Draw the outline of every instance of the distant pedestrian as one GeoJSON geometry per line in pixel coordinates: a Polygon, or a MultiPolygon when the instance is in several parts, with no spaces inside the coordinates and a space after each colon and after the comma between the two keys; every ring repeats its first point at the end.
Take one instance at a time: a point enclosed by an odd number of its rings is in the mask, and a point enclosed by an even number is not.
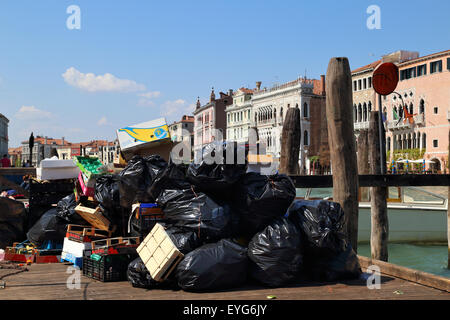
{"type": "Polygon", "coordinates": [[[1,160],[1,164],[3,168],[10,167],[11,165],[10,166],[10,161],[8,157],[7,158],[7,154],[4,154],[2,159],[1,160]]]}

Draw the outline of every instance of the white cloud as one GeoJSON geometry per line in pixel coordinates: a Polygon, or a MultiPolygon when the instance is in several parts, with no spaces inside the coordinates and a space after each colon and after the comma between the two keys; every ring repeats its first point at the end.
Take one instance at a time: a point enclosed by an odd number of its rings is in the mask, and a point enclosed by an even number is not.
{"type": "Polygon", "coordinates": [[[53,116],[51,112],[45,111],[39,109],[34,106],[22,106],[19,110],[15,115],[17,119],[22,120],[39,120],[52,118],[53,116]]]}
{"type": "Polygon", "coordinates": [[[106,117],[104,116],[96,123],[100,126],[110,125],[109,124],[109,123],[106,117]]]}
{"type": "Polygon", "coordinates": [[[186,102],[182,99],[178,99],[174,101],[167,101],[162,105],[161,110],[162,108],[161,113],[162,115],[168,117],[177,114],[181,111],[185,110],[186,106],[186,102]]]}
{"type": "Polygon", "coordinates": [[[139,96],[150,99],[152,98],[156,98],[160,96],[161,93],[159,91],[155,91],[153,92],[148,92],[140,94],[139,95],[139,96]]]}
{"type": "Polygon", "coordinates": [[[156,104],[152,101],[144,98],[140,98],[138,102],[138,106],[153,106],[156,104]]]}
{"type": "Polygon", "coordinates": [[[131,92],[142,91],[146,90],[145,85],[139,84],[134,81],[126,79],[120,79],[109,73],[102,75],[96,75],[92,73],[83,73],[79,71],[73,67],[68,69],[62,75],[66,83],[70,85],[86,91],[93,92],[98,92],[102,91],[111,92],[131,92]]]}

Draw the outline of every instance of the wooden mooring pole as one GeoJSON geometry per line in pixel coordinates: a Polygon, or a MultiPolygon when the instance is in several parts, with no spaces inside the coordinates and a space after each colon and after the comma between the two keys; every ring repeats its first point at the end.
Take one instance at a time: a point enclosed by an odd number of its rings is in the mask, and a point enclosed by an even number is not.
{"type": "Polygon", "coordinates": [[[301,135],[300,112],[299,108],[288,108],[282,131],[282,137],[279,172],[289,175],[296,175],[300,174],[299,162],[299,156],[301,141],[301,135]]]}
{"type": "MultiPolygon", "coordinates": [[[[447,227],[448,247],[448,269],[450,269],[450,185],[448,188],[448,195],[447,204],[448,208],[447,213],[447,227]]],[[[448,143],[449,141],[448,152],[448,157],[447,161],[449,172],[450,174],[450,129],[449,131],[449,136],[448,143]]]]}
{"type": "MultiPolygon", "coordinates": [[[[368,130],[365,129],[360,131],[358,138],[357,149],[358,175],[365,175],[370,174],[369,162],[368,157],[368,130]]],[[[369,198],[368,195],[370,189],[366,187],[361,187],[359,188],[361,200],[359,201],[369,198]]]]}
{"type": "Polygon", "coordinates": [[[344,211],[345,215],[345,224],[344,228],[348,240],[356,252],[357,250],[358,228],[358,171],[356,153],[353,119],[353,112],[352,81],[349,63],[347,58],[341,57],[331,59],[328,66],[326,78],[326,113],[328,125],[328,140],[330,148],[330,157],[333,176],[333,200],[339,203],[344,211]]]}
{"type": "MultiPolygon", "coordinates": [[[[387,187],[370,187],[371,203],[371,236],[370,240],[371,248],[371,253],[372,259],[375,259],[388,262],[388,241],[389,229],[387,209],[387,187]]],[[[371,174],[381,174],[387,163],[382,163],[380,159],[385,157],[380,157],[380,150],[384,150],[386,149],[379,145],[385,143],[384,132],[384,126],[379,131],[379,117],[381,117],[381,112],[377,111],[372,111],[370,117],[368,138],[369,144],[369,158],[371,174]]]]}

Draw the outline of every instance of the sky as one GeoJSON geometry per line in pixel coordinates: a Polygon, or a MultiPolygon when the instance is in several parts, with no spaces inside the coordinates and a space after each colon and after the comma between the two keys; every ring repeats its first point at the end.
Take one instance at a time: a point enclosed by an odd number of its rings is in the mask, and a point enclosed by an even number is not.
{"type": "Polygon", "coordinates": [[[95,139],[114,139],[118,128],[162,117],[170,123],[193,111],[198,96],[202,104],[206,103],[214,86],[216,94],[244,87],[255,88],[255,81],[262,81],[263,87],[294,80],[299,76],[318,79],[326,72],[330,58],[340,56],[348,57],[352,70],[379,59],[382,55],[399,50],[418,51],[421,56],[450,49],[450,0],[419,1],[415,0],[382,1],[378,0],[304,1],[276,0],[190,0],[169,1],[133,0],[42,0],[38,1],[2,0],[0,4],[0,112],[9,118],[9,147],[16,147],[29,138],[30,133],[77,142],[95,139]],[[367,20],[372,21],[374,11],[366,12],[371,4],[380,7],[380,29],[368,28],[367,20]],[[73,4],[79,7],[79,29],[72,27],[77,21],[76,11],[68,10],[73,4]]]}

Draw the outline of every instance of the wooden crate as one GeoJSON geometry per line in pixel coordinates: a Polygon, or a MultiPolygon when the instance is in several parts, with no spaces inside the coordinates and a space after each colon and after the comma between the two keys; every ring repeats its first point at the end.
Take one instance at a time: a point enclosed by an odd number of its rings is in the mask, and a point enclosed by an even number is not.
{"type": "Polygon", "coordinates": [[[111,231],[101,230],[103,229],[97,229],[90,226],[72,225],[68,225],[66,234],[66,238],[68,238],[73,241],[80,242],[91,242],[97,240],[106,239],[111,237],[111,231]]]}
{"type": "Polygon", "coordinates": [[[116,238],[105,239],[94,241],[92,243],[92,253],[99,254],[120,254],[135,253],[137,248],[140,243],[139,237],[118,237],[116,238]]]}
{"type": "Polygon", "coordinates": [[[184,255],[179,251],[161,225],[157,223],[137,249],[137,251],[143,262],[150,273],[151,277],[156,281],[162,282],[168,278],[171,272],[175,269],[179,262],[183,259],[184,255]]]}
{"type": "Polygon", "coordinates": [[[110,222],[107,218],[102,215],[102,211],[100,207],[99,206],[94,209],[93,208],[85,207],[80,204],[74,210],[84,219],[93,226],[98,229],[104,230],[107,231],[114,231],[110,229],[110,222]]]}

